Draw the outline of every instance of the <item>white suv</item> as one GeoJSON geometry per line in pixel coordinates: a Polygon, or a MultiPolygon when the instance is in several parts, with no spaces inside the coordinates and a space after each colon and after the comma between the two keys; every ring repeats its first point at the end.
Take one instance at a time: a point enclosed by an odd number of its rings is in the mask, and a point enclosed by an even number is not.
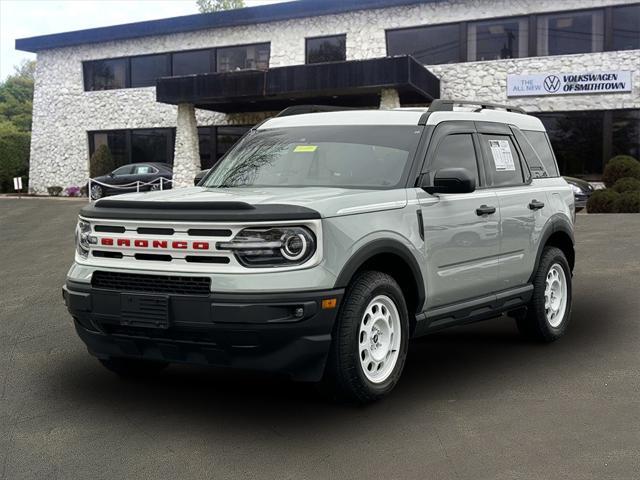
{"type": "Polygon", "coordinates": [[[253,128],[196,187],[125,195],[83,207],[78,224],[76,254],[63,293],[81,339],[106,367],[120,374],[138,374],[160,369],[175,361],[283,372],[296,380],[320,382],[341,396],[361,402],[375,400],[393,389],[403,370],[409,339],[447,327],[507,314],[515,318],[522,333],[542,341],[552,341],[563,335],[570,318],[572,272],[575,258],[573,237],[574,201],[571,189],[560,176],[542,122],[516,109],[487,104],[458,108],[459,102],[435,101],[428,110],[361,111],[353,110],[291,115],[286,112],[253,128]]]}

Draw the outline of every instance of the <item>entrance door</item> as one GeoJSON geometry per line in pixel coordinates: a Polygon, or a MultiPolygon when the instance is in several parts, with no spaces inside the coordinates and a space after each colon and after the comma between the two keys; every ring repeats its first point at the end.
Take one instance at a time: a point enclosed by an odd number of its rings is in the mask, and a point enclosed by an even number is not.
{"type": "Polygon", "coordinates": [[[430,195],[418,188],[417,194],[422,213],[424,226],[427,285],[427,309],[443,306],[491,294],[497,289],[499,244],[498,233],[500,215],[497,196],[492,190],[486,189],[482,165],[479,161],[479,147],[474,122],[442,122],[435,130],[431,140],[422,174],[432,181],[436,171],[443,168],[458,167],[466,168],[476,179],[476,192],[461,194],[442,194],[430,195]]]}

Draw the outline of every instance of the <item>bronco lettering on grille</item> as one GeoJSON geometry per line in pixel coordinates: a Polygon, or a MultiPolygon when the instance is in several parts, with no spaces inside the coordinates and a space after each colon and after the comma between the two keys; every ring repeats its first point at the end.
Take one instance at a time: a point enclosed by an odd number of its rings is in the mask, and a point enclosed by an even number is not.
{"type": "Polygon", "coordinates": [[[116,239],[108,237],[104,237],[100,239],[100,245],[105,246],[132,247],[132,243],[134,248],[147,248],[165,250],[163,249],[185,250],[189,249],[196,250],[211,250],[210,242],[198,241],[171,241],[155,239],[150,240],[144,239],[134,239],[133,243],[131,239],[121,238],[116,239]]]}

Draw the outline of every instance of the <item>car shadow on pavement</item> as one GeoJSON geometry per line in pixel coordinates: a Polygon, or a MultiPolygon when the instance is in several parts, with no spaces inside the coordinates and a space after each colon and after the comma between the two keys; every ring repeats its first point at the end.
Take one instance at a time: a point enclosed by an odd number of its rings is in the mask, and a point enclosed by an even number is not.
{"type": "Polygon", "coordinates": [[[605,328],[598,313],[615,310],[616,298],[610,297],[608,301],[583,299],[573,313],[573,325],[566,337],[551,345],[542,345],[528,342],[520,338],[513,321],[506,317],[448,330],[412,341],[405,372],[397,388],[387,399],[364,408],[336,404],[321,396],[312,385],[295,383],[276,375],[181,365],[174,365],[159,375],[139,380],[123,380],[105,370],[92,358],[76,356],[68,358],[59,367],[68,372],[57,380],[71,403],[79,406],[90,405],[92,409],[124,411],[154,421],[165,416],[178,415],[182,423],[219,425],[221,421],[234,431],[261,426],[267,429],[283,428],[294,434],[304,435],[309,429],[346,428],[350,422],[369,417],[381,411],[388,415],[407,415],[412,409],[421,414],[449,402],[498,397],[506,391],[520,392],[524,395],[532,395],[564,372],[557,370],[557,365],[589,352],[601,347],[600,342],[614,341],[625,334],[623,329],[615,329],[615,321],[609,321],[605,328]]]}

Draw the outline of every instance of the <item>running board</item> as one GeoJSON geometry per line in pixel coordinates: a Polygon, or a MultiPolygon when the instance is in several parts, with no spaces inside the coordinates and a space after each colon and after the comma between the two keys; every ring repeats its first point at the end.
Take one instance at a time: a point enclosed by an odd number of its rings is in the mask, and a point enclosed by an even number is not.
{"type": "Polygon", "coordinates": [[[413,336],[417,337],[441,329],[493,318],[507,311],[513,310],[525,305],[530,301],[533,294],[533,284],[528,284],[523,286],[495,293],[490,295],[430,309],[416,316],[416,326],[413,336]]]}

